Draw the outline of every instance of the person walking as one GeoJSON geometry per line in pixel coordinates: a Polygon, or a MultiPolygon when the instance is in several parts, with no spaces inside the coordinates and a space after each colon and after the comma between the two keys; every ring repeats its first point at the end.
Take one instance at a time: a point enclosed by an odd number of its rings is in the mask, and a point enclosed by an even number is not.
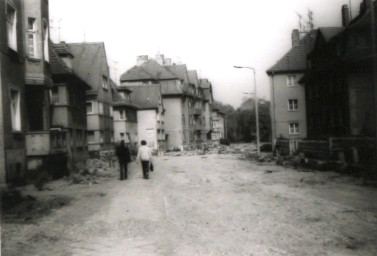
{"type": "Polygon", "coordinates": [[[141,141],[141,146],[139,147],[138,152],[136,159],[137,163],[140,161],[142,166],[143,176],[144,179],[149,179],[149,170],[150,166],[152,163],[152,156],[150,148],[147,146],[146,145],[146,141],[144,140],[141,141]]]}
{"type": "Polygon", "coordinates": [[[130,152],[128,148],[125,144],[124,140],[122,140],[116,150],[116,154],[118,158],[120,170],[120,180],[122,180],[127,179],[128,173],[128,163],[131,161],[130,152]]]}

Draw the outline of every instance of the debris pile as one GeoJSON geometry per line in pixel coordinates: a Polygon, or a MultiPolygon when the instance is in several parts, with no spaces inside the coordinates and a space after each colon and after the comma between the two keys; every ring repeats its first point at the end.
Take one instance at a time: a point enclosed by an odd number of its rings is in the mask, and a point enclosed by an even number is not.
{"type": "Polygon", "coordinates": [[[85,167],[81,167],[78,172],[72,174],[66,179],[72,184],[86,184],[90,185],[95,184],[100,184],[99,178],[104,178],[115,177],[117,170],[114,162],[110,161],[106,161],[99,159],[87,159],[85,167]]]}

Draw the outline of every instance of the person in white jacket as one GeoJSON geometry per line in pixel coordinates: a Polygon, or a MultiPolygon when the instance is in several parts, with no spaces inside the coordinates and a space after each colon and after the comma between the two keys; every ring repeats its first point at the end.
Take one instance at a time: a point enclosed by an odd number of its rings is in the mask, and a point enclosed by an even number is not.
{"type": "Polygon", "coordinates": [[[140,161],[142,165],[143,177],[145,179],[149,179],[149,172],[150,164],[152,164],[152,156],[150,148],[147,146],[146,145],[146,141],[144,140],[141,141],[141,146],[139,147],[138,152],[136,159],[137,164],[140,161]]]}

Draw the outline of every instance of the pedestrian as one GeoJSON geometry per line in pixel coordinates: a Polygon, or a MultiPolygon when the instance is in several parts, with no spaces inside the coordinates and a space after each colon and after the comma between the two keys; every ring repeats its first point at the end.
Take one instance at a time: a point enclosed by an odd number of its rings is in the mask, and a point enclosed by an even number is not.
{"type": "Polygon", "coordinates": [[[139,148],[136,160],[136,162],[140,161],[142,166],[143,176],[144,179],[149,179],[149,169],[151,164],[152,166],[152,156],[150,148],[147,146],[146,145],[146,141],[144,140],[141,141],[141,145],[139,148]]]}
{"type": "Polygon", "coordinates": [[[125,144],[124,140],[121,140],[120,144],[116,149],[116,154],[118,158],[120,170],[120,180],[122,180],[127,179],[128,173],[128,163],[131,161],[130,152],[128,148],[125,144]]]}

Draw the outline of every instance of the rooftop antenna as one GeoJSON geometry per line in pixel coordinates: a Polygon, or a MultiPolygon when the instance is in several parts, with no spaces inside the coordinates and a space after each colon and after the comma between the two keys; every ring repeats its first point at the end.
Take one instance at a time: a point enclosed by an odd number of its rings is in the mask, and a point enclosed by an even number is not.
{"type": "Polygon", "coordinates": [[[313,13],[309,8],[308,11],[308,20],[307,25],[309,29],[308,33],[309,32],[310,32],[314,29],[313,18],[313,13]]]}

